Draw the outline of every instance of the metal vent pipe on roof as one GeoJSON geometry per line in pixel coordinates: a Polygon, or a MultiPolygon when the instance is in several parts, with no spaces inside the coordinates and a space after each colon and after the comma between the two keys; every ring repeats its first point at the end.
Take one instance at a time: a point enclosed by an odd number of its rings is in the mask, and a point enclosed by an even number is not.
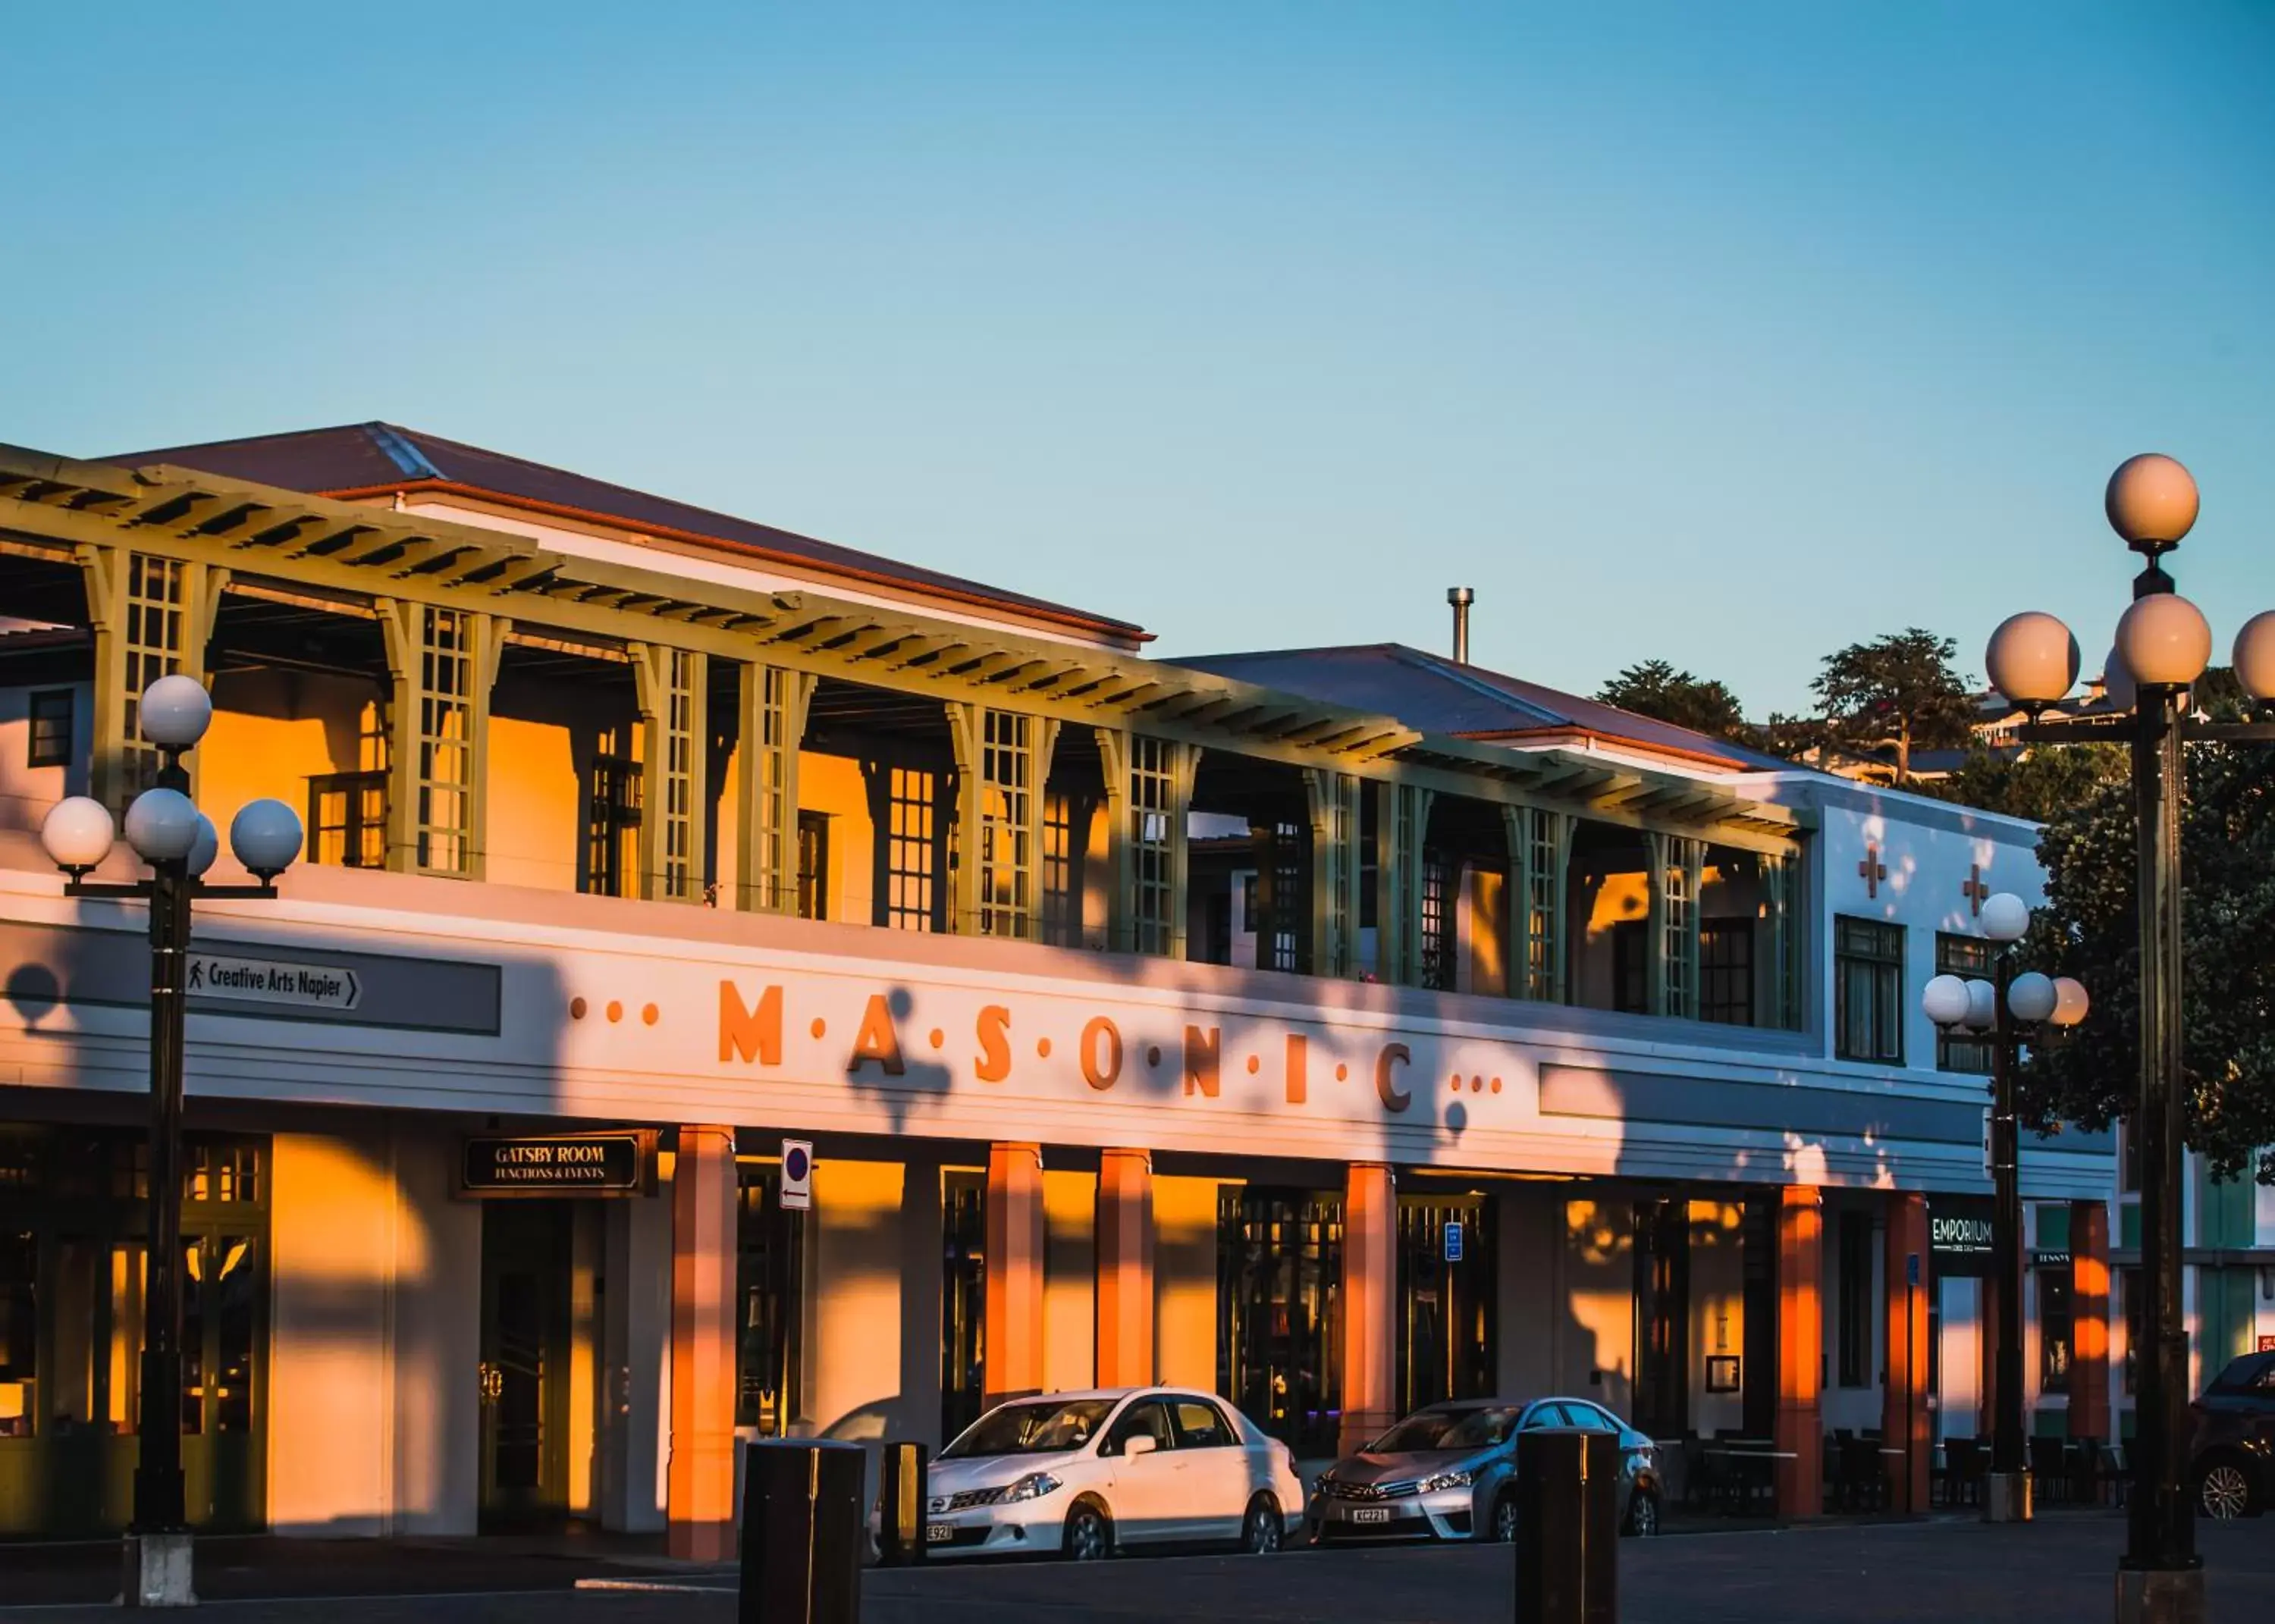
{"type": "Polygon", "coordinates": [[[1475,597],[1474,590],[1467,586],[1456,586],[1447,590],[1447,600],[1453,608],[1453,660],[1456,664],[1470,664],[1470,609],[1475,597]]]}

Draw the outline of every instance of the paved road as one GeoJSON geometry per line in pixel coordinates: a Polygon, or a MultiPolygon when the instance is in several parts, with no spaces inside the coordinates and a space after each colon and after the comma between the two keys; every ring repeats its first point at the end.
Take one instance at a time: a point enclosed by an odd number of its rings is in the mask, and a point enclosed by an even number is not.
{"type": "MultiPolygon", "coordinates": [[[[2107,1619],[2123,1521],[2112,1515],[2050,1516],[2026,1529],[1991,1529],[1971,1521],[1704,1534],[1622,1544],[1622,1624],[1869,1624],[1930,1619],[1939,1624],[2038,1624],[2107,1619]]],[[[1061,1564],[942,1567],[867,1575],[863,1624],[930,1624],[1235,1620],[1249,1624],[1473,1624],[1509,1616],[1508,1552],[1487,1548],[1297,1552],[1270,1559],[1214,1557],[1128,1560],[1100,1569],[1061,1564]]],[[[736,1612],[729,1580],[687,1578],[684,1590],[638,1592],[564,1590],[212,1604],[200,1611],[207,1624],[729,1624],[736,1612]]],[[[2275,1617],[2275,1519],[2203,1529],[2214,1624],[2255,1624],[2275,1617]]],[[[0,1624],[85,1621],[88,1608],[0,1608],[0,1624]]]]}

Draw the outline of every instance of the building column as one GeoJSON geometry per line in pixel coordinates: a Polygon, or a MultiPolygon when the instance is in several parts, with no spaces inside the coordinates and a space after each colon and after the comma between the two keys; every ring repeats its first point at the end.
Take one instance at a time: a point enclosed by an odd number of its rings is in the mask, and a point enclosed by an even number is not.
{"type": "Polygon", "coordinates": [[[1146,1385],[1155,1381],[1155,1235],[1150,1152],[1138,1149],[1108,1149],[1101,1152],[1096,1208],[1095,1380],[1100,1387],[1146,1385]]]}
{"type": "Polygon", "coordinates": [[[1395,1421],[1396,1205],[1394,1169],[1379,1164],[1354,1164],[1348,1170],[1343,1226],[1342,1311],[1342,1453],[1349,1454],[1395,1421]]]}
{"type": "Polygon", "coordinates": [[[1884,1446],[1908,1452],[1888,1459],[1892,1510],[1903,1513],[1924,1512],[1928,1507],[1932,1445],[1927,1386],[1930,1273],[1929,1237],[1924,1196],[1916,1192],[1896,1192],[1886,1205],[1884,1274],[1886,1336],[1883,1430],[1884,1446]]]}
{"type": "Polygon", "coordinates": [[[2070,1223],[2073,1333],[2067,1416],[2070,1437],[2108,1439],[2112,1421],[2110,1405],[2110,1284],[2108,1207],[2100,1200],[2074,1202],[2070,1223]]]}
{"type": "Polygon", "coordinates": [[[667,1483],[668,1552],[675,1558],[707,1561],[722,1560],[734,1552],[736,1333],[734,1308],[737,1258],[737,1186],[734,1130],[729,1126],[683,1126],[679,1130],[673,1179],[670,1436],[667,1483]]]}
{"type": "Polygon", "coordinates": [[[1775,1425],[1777,1510],[1787,1518],[1815,1517],[1822,1513],[1823,1432],[1820,1400],[1823,1353],[1821,1197],[1815,1187],[1790,1186],[1781,1189],[1777,1217],[1777,1268],[1779,1317],[1778,1397],[1775,1425]]]}
{"type": "Polygon", "coordinates": [[[998,1144],[990,1146],[985,1206],[985,1319],[983,1344],[985,1402],[992,1405],[1006,1397],[1037,1393],[1044,1388],[1045,1229],[1044,1185],[1040,1146],[1031,1144],[998,1144]]]}

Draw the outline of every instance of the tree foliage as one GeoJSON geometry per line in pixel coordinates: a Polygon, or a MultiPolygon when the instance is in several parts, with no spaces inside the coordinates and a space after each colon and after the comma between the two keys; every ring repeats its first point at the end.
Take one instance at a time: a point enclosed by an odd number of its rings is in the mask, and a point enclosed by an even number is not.
{"type": "MultiPolygon", "coordinates": [[[[2264,748],[2206,743],[2187,746],[2188,793],[2182,827],[2184,1086],[2188,1097],[2188,1141],[2225,1176],[2252,1169],[2262,1182],[2275,1182],[2275,766],[2264,748]]],[[[2032,965],[2078,978],[2090,990],[2090,1011],[2080,1028],[2041,1045],[2022,1075],[2025,1107],[2042,1127],[2064,1120],[2097,1128],[2132,1109],[2138,1097],[2140,955],[2136,913],[2135,819],[2128,782],[2104,782],[2051,818],[2040,843],[2048,895],[2027,949],[2032,965]]]]}
{"type": "Polygon", "coordinates": [[[2022,754],[1996,754],[1977,746],[1948,778],[1915,783],[1914,790],[1965,805],[2048,824],[2111,784],[2127,782],[2128,759],[2122,747],[2095,744],[2042,748],[2022,754]]]}
{"type": "Polygon", "coordinates": [[[1740,700],[1724,683],[1676,669],[1665,660],[1653,660],[1627,668],[1602,686],[1596,697],[1600,702],[1719,738],[1750,744],[1755,731],[1745,721],[1740,700]]]}
{"type": "Polygon", "coordinates": [[[1893,751],[1897,784],[1909,783],[1911,752],[1916,748],[1956,747],[1968,743],[1975,714],[1972,700],[1952,665],[1956,643],[1916,626],[1869,642],[1852,645],[1825,657],[1813,684],[1831,738],[1856,751],[1893,751]]]}

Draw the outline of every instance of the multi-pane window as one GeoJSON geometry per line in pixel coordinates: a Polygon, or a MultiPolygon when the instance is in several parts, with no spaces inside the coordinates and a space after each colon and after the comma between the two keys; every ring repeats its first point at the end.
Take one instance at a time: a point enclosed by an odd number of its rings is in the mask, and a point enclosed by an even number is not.
{"type": "Polygon", "coordinates": [[[985,707],[981,711],[981,780],[979,787],[979,932],[987,935],[1022,937],[1029,935],[1034,917],[1035,854],[1032,849],[1033,798],[1038,788],[1032,782],[1031,718],[1023,714],[985,707]]]}
{"type": "Polygon", "coordinates": [[[1134,734],[1130,740],[1130,852],[1134,880],[1132,949],[1138,953],[1168,956],[1174,948],[1175,875],[1173,870],[1177,801],[1175,745],[1163,740],[1134,734]]]}
{"type": "Polygon", "coordinates": [[[1737,1025],[1753,1025],[1755,990],[1753,956],[1754,932],[1751,919],[1716,919],[1702,922],[1700,933],[1700,1018],[1709,1022],[1737,1025]]]}
{"type": "Polygon", "coordinates": [[[891,928],[923,932],[936,930],[937,838],[935,792],[937,775],[931,771],[895,766],[888,769],[887,789],[886,886],[884,923],[891,928]]]}
{"type": "Polygon", "coordinates": [[[374,868],[385,865],[386,774],[382,771],[314,775],[309,779],[309,856],[313,862],[334,865],[374,868]]]}
{"type": "Polygon", "coordinates": [[[416,827],[417,860],[420,868],[449,873],[465,873],[470,867],[475,617],[465,612],[427,606],[419,610],[422,616],[416,749],[417,776],[416,827]]]}
{"type": "Polygon", "coordinates": [[[1041,940],[1055,946],[1077,946],[1081,940],[1082,900],[1079,889],[1077,839],[1073,801],[1061,790],[1046,793],[1042,817],[1041,940]]]}
{"type": "Polygon", "coordinates": [[[1842,916],[1835,918],[1835,1054],[1840,1059],[1898,1064],[1903,1060],[1904,928],[1901,925],[1842,916]]]}
{"type": "Polygon", "coordinates": [[[1693,1014],[1697,1007],[1696,962],[1691,952],[1696,925],[1697,872],[1693,865],[1698,855],[1698,842],[1674,836],[1658,836],[1654,843],[1660,856],[1663,1002],[1660,1013],[1679,1016],[1693,1014]]]}
{"type": "Polygon", "coordinates": [[[828,918],[828,816],[819,812],[800,812],[797,825],[797,877],[798,917],[818,920],[828,918]]]}
{"type": "Polygon", "coordinates": [[[71,760],[74,715],[74,693],[68,688],[33,691],[28,697],[28,730],[26,767],[65,767],[71,760]]]}
{"type": "Polygon", "coordinates": [[[1527,884],[1527,963],[1525,968],[1530,997],[1550,1001],[1561,995],[1555,978],[1555,937],[1558,927],[1562,878],[1561,843],[1566,824],[1561,815],[1534,809],[1529,811],[1527,884]]]}
{"type": "Polygon", "coordinates": [[[140,554],[130,554],[125,607],[125,634],[124,639],[125,676],[123,800],[129,801],[154,781],[158,761],[157,751],[142,741],[139,714],[140,695],[150,684],[181,668],[186,566],[178,561],[140,554]]]}
{"type": "Polygon", "coordinates": [[[1308,904],[1304,870],[1306,830],[1294,822],[1281,820],[1271,825],[1266,837],[1266,866],[1252,923],[1257,932],[1258,968],[1289,971],[1303,971],[1302,951],[1308,904]]]}
{"type": "Polygon", "coordinates": [[[1837,1361],[1838,1385],[1846,1388],[1871,1386],[1876,1371],[1872,1355],[1872,1218],[1868,1212],[1845,1212],[1839,1214],[1838,1235],[1837,1361]]]}
{"type": "Polygon", "coordinates": [[[699,855],[695,851],[699,686],[704,670],[701,656],[674,647],[664,651],[660,674],[663,679],[656,743],[660,761],[661,823],[655,861],[660,871],[654,883],[659,897],[670,900],[690,900],[698,888],[699,855]]]}
{"type": "Polygon", "coordinates": [[[621,742],[613,733],[603,736],[603,744],[618,746],[596,753],[593,759],[586,836],[586,889],[593,895],[622,896],[632,894],[644,796],[644,780],[640,763],[622,752],[621,742]]]}
{"type": "MultiPolygon", "coordinates": [[[[1938,974],[1950,974],[1969,978],[1988,978],[1992,971],[1990,943],[1979,938],[1939,932],[1936,940],[1936,969],[1938,974]]],[[[1938,1032],[1937,1061],[1938,1069],[1986,1075],[1992,1070],[1992,1050],[1989,1041],[1946,1029],[1938,1032]]]]}
{"type": "Polygon", "coordinates": [[[1453,990],[1455,983],[1454,912],[1450,899],[1451,874],[1448,864],[1436,853],[1426,854],[1421,865],[1419,898],[1420,932],[1418,956],[1421,986],[1436,990],[1453,990]]]}

